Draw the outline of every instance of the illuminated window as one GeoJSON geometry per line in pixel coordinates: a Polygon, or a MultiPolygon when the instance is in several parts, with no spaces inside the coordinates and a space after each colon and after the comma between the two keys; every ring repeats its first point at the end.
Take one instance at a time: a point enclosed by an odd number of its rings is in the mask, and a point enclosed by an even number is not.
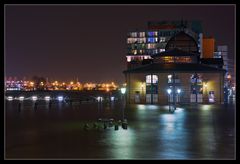
{"type": "Polygon", "coordinates": [[[149,43],[148,45],[147,43],[147,49],[154,49],[155,48],[155,44],[153,44],[149,43]]]}
{"type": "Polygon", "coordinates": [[[152,82],[153,83],[155,83],[153,84],[158,83],[158,79],[157,75],[152,75],[152,79],[153,77],[152,82]]]}
{"type": "Polygon", "coordinates": [[[166,40],[166,38],[164,37],[160,37],[160,42],[165,42],[166,40]]]}
{"type": "Polygon", "coordinates": [[[151,75],[147,75],[146,78],[146,83],[151,83],[151,75]]]}
{"type": "Polygon", "coordinates": [[[158,52],[158,50],[156,48],[153,52],[153,54],[157,54],[158,52]]]}
{"type": "Polygon", "coordinates": [[[192,61],[193,60],[189,57],[175,57],[175,62],[184,63],[191,63],[192,61]]]}
{"type": "Polygon", "coordinates": [[[203,89],[202,89],[203,87],[202,78],[200,74],[194,74],[190,76],[192,77],[190,79],[191,85],[191,93],[194,94],[201,94],[203,93],[203,89]]]}
{"type": "Polygon", "coordinates": [[[139,32],[139,37],[145,37],[145,32],[139,32]]]}
{"type": "Polygon", "coordinates": [[[163,62],[168,63],[173,63],[174,61],[174,57],[168,56],[164,56],[166,57],[162,57],[163,61],[163,62]]]}
{"type": "MultiPolygon", "coordinates": [[[[147,102],[151,102],[151,98],[153,100],[155,96],[157,99],[158,95],[157,97],[158,91],[158,79],[157,75],[147,75],[146,78],[146,100],[147,102]]],[[[157,103],[157,100],[156,101],[157,103]]]]}
{"type": "Polygon", "coordinates": [[[137,50],[134,50],[134,54],[136,55],[137,54],[137,50]]]}
{"type": "Polygon", "coordinates": [[[152,83],[156,84],[157,82],[158,84],[158,79],[157,75],[154,75],[150,76],[152,75],[147,75],[146,78],[146,83],[151,83],[151,76],[152,78],[152,83]]]}
{"type": "Polygon", "coordinates": [[[137,38],[128,38],[127,41],[128,44],[137,43],[138,42],[137,38]]]}
{"type": "Polygon", "coordinates": [[[139,44],[140,43],[146,43],[146,38],[137,38],[139,44]]]}
{"type": "Polygon", "coordinates": [[[137,32],[131,32],[130,35],[132,37],[137,37],[137,32]]]}

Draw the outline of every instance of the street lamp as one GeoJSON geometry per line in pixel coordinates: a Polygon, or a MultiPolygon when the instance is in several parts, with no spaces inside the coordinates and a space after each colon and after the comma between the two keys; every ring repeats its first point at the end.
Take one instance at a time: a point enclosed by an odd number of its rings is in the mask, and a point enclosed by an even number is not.
{"type": "Polygon", "coordinates": [[[122,125],[123,129],[127,129],[127,120],[124,119],[124,115],[125,105],[126,101],[125,103],[125,98],[126,88],[124,87],[120,89],[123,96],[123,108],[122,113],[123,111],[122,116],[122,125]]]}
{"type": "Polygon", "coordinates": [[[123,96],[123,113],[122,118],[123,116],[122,120],[124,120],[124,114],[125,102],[125,98],[126,88],[124,87],[120,89],[123,96]]]}
{"type": "Polygon", "coordinates": [[[167,89],[168,94],[170,95],[172,90],[171,89],[167,89]]]}
{"type": "Polygon", "coordinates": [[[126,91],[126,88],[121,88],[121,93],[124,95],[126,91]]]}
{"type": "Polygon", "coordinates": [[[181,89],[177,89],[177,93],[180,94],[181,93],[181,89]]]}

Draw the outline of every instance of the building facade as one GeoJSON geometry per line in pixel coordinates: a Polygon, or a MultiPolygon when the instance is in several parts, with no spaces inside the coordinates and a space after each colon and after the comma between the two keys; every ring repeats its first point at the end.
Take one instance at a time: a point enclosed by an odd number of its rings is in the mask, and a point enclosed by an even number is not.
{"type": "MultiPolygon", "coordinates": [[[[198,38],[186,32],[186,28],[182,28],[167,40],[163,46],[164,51],[148,54],[144,52],[141,56],[137,53],[129,58],[129,53],[127,56],[127,70],[124,71],[127,85],[127,102],[131,104],[133,103],[146,104],[168,104],[172,102],[183,103],[222,103],[224,100],[224,77],[225,71],[222,67],[222,65],[216,67],[201,62],[201,53],[198,38]]],[[[156,44],[161,43],[161,36],[158,36],[156,32],[152,34],[157,37],[153,40],[156,44]]]]}

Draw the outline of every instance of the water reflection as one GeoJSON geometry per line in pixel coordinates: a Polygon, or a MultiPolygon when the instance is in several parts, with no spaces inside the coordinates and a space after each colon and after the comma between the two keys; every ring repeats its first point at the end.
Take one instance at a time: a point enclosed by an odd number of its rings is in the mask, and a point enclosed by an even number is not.
{"type": "Polygon", "coordinates": [[[92,126],[92,123],[100,118],[113,118],[117,121],[122,118],[122,103],[113,101],[108,103],[100,102],[89,104],[81,104],[78,102],[73,102],[71,106],[63,101],[56,101],[52,102],[52,106],[49,110],[49,102],[37,100],[38,104],[37,111],[34,111],[34,102],[30,101],[24,101],[22,105],[22,111],[17,113],[18,101],[6,101],[7,141],[7,155],[14,157],[49,157],[88,158],[127,159],[144,159],[148,158],[159,159],[196,159],[233,158],[234,154],[234,131],[232,110],[224,110],[223,106],[210,105],[188,106],[178,107],[174,113],[168,113],[168,106],[148,105],[128,105],[125,110],[129,125],[127,130],[123,130],[120,126],[118,130],[114,130],[114,126],[106,129],[83,131],[83,124],[87,122],[92,126]],[[18,138],[24,138],[22,141],[18,138]]]}
{"type": "Polygon", "coordinates": [[[108,153],[110,154],[109,158],[124,159],[130,159],[135,157],[134,152],[136,151],[135,148],[135,142],[137,142],[136,137],[136,132],[130,127],[128,127],[128,130],[125,130],[121,129],[117,131],[106,133],[105,138],[100,142],[104,142],[102,144],[106,145],[111,145],[111,147],[109,147],[108,153]]]}

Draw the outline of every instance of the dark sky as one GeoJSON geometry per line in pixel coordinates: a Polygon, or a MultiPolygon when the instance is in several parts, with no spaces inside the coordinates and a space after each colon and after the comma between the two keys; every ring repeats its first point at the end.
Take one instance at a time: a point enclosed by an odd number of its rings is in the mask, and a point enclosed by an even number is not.
{"type": "Polygon", "coordinates": [[[5,8],[5,32],[6,36],[5,41],[6,52],[5,54],[6,76],[16,76],[19,78],[25,77],[30,78],[34,75],[49,77],[50,80],[64,80],[64,81],[77,78],[82,82],[90,81],[95,82],[111,81],[124,82],[124,76],[122,72],[126,67],[125,57],[126,53],[126,41],[127,31],[138,29],[146,29],[147,21],[176,20],[201,20],[205,34],[216,37],[216,44],[229,45],[229,57],[233,59],[234,53],[234,19],[234,6],[213,5],[209,6],[204,5],[186,6],[147,5],[143,6],[138,5],[110,5],[108,6],[98,5],[12,5],[7,5],[5,8]]]}

